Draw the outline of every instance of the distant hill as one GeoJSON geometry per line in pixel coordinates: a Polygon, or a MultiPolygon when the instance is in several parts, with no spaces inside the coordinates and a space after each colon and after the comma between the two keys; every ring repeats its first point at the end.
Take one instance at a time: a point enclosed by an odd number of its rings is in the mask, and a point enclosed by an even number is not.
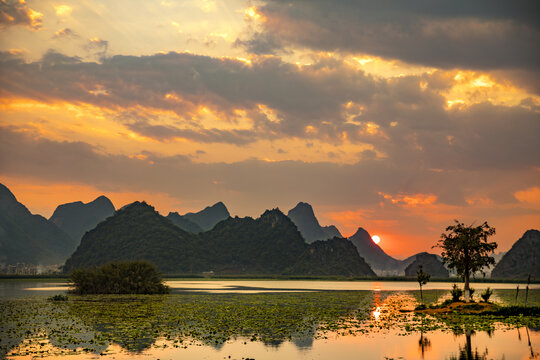
{"type": "Polygon", "coordinates": [[[20,262],[31,264],[51,265],[63,263],[76,247],[76,242],[69,237],[66,233],[40,215],[34,215],[22,204],[17,201],[15,197],[7,187],[0,183],[0,263],[13,264],[20,262]]]}
{"type": "Polygon", "coordinates": [[[192,233],[198,233],[203,232],[203,229],[196,223],[175,212],[170,212],[167,216],[168,219],[174,224],[183,230],[192,233]]]}
{"type": "Polygon", "coordinates": [[[445,278],[449,277],[449,273],[437,256],[426,252],[423,252],[415,255],[415,259],[405,269],[405,276],[411,277],[412,276],[416,277],[419,266],[422,265],[423,272],[430,274],[433,277],[445,278]]]}
{"type": "Polygon", "coordinates": [[[356,233],[352,236],[348,238],[356,247],[360,256],[364,258],[365,260],[378,275],[388,274],[390,272],[395,272],[396,274],[401,271],[403,267],[402,262],[386,254],[378,245],[373,242],[369,233],[363,228],[359,227],[356,233]]]}
{"type": "Polygon", "coordinates": [[[203,231],[207,231],[212,229],[217,223],[230,217],[230,213],[226,207],[222,202],[219,202],[202,210],[196,213],[186,213],[183,217],[188,220],[198,225],[203,231]]]}
{"type": "Polygon", "coordinates": [[[325,241],[318,240],[309,245],[309,248],[300,257],[290,272],[295,274],[318,275],[337,275],[335,274],[350,276],[376,276],[370,267],[358,253],[355,247],[349,240],[337,237],[333,238],[325,241]]]}
{"type": "Polygon", "coordinates": [[[82,237],[80,244],[73,254],[65,263],[64,270],[68,272],[75,268],[82,268],[101,265],[112,261],[129,260],[147,260],[153,262],[162,272],[189,272],[189,258],[192,252],[192,248],[197,239],[194,235],[183,231],[157,212],[154,208],[143,202],[134,202],[117,211],[113,216],[100,223],[82,237]]]}
{"type": "Polygon", "coordinates": [[[289,211],[287,215],[296,225],[307,243],[311,243],[317,240],[324,240],[336,237],[343,237],[337,228],[333,225],[324,227],[321,226],[315,216],[312,206],[309,203],[299,202],[294,208],[289,211]]]}
{"type": "MultiPolygon", "coordinates": [[[[229,218],[220,222],[209,231],[195,234],[184,231],[158,213],[149,204],[137,202],[125,207],[83,236],[80,246],[66,263],[65,270],[102,264],[110,261],[134,259],[148,260],[156,264],[160,270],[166,273],[198,273],[211,270],[217,273],[270,274],[290,273],[306,251],[311,251],[292,221],[279,210],[268,210],[257,219],[249,218],[229,218]]],[[[348,267],[344,264],[339,268],[331,269],[332,265],[318,264],[318,271],[330,273],[343,270],[346,274],[353,273],[360,275],[359,264],[353,263],[348,267]]],[[[332,264],[340,261],[337,255],[342,253],[335,249],[326,251],[335,254],[332,264]]],[[[329,247],[335,246],[331,241],[329,247]]]]}
{"type": "Polygon", "coordinates": [[[491,278],[525,279],[530,275],[537,279],[540,279],[540,231],[536,230],[527,230],[524,234],[501,259],[494,268],[491,274],[491,278]]]}
{"type": "Polygon", "coordinates": [[[80,201],[63,204],[58,206],[49,220],[67,233],[74,240],[78,243],[86,231],[93,229],[101,221],[114,214],[115,210],[114,206],[110,200],[105,196],[101,196],[86,204],[80,201]]]}

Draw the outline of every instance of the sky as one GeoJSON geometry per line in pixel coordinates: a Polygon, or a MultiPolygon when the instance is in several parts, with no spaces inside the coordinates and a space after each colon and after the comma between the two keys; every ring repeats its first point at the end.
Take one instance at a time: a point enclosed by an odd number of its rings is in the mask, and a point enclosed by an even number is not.
{"type": "Polygon", "coordinates": [[[498,232],[493,238],[504,252],[528,229],[540,227],[540,1],[458,0],[454,1],[396,0],[369,1],[277,0],[248,1],[228,0],[100,0],[48,1],[0,0],[0,180],[33,212],[49,217],[58,204],[75,201],[87,202],[104,193],[118,207],[137,200],[145,200],[162,213],[196,211],[222,200],[233,215],[258,217],[265,209],[278,207],[285,213],[300,201],[311,203],[322,226],[334,224],[348,237],[360,226],[381,237],[380,247],[399,259],[433,247],[446,227],[456,219],[469,224],[489,223],[498,232]]]}

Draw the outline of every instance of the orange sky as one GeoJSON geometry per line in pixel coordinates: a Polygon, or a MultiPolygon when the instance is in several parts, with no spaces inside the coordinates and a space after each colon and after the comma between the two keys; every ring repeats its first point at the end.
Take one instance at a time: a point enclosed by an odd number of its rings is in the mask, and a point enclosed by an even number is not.
{"type": "Polygon", "coordinates": [[[162,213],[196,211],[223,200],[233,215],[256,217],[267,208],[278,207],[285,212],[302,200],[311,203],[322,225],[335,224],[344,235],[352,235],[359,226],[382,237],[381,245],[391,256],[402,257],[431,249],[446,226],[456,219],[470,223],[486,221],[496,228],[501,250],[507,250],[526,230],[540,225],[540,178],[538,52],[530,51],[540,39],[538,24],[522,9],[492,6],[490,12],[481,11],[482,4],[461,3],[458,11],[449,13],[441,4],[425,10],[367,7],[362,3],[337,2],[331,7],[321,1],[276,2],[271,0],[257,2],[205,0],[132,2],[128,0],[60,3],[48,1],[7,2],[1,11],[0,72],[0,180],[33,212],[49,216],[58,204],[79,200],[87,202],[104,193],[118,207],[136,200],[146,200],[162,213]]]}

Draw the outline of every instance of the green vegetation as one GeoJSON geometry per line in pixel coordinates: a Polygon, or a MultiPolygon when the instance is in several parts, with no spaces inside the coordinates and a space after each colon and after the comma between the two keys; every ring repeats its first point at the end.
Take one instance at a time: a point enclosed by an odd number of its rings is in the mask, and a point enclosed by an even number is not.
{"type": "Polygon", "coordinates": [[[462,294],[463,296],[463,291],[456,285],[458,284],[453,284],[453,286],[451,292],[452,301],[455,302],[456,302],[460,301],[462,294]]]}
{"type": "Polygon", "coordinates": [[[194,234],[183,231],[166,218],[160,215],[150,205],[136,202],[120,210],[113,216],[102,222],[82,238],[80,246],[65,264],[64,271],[68,272],[75,268],[98,266],[111,261],[146,260],[156,264],[163,273],[200,274],[209,270],[219,274],[324,274],[352,276],[373,275],[368,265],[354,251],[345,258],[334,251],[340,247],[336,241],[313,245],[307,245],[292,221],[277,209],[266,211],[259,219],[245,218],[229,218],[220,222],[209,231],[198,234],[194,234]],[[324,261],[318,261],[310,255],[319,253],[324,254],[324,261]],[[316,268],[309,267],[316,264],[316,268]]]}
{"type": "MultiPolygon", "coordinates": [[[[70,295],[68,301],[48,301],[44,298],[0,299],[0,359],[12,351],[14,355],[31,356],[59,355],[92,353],[103,354],[112,342],[133,353],[152,347],[184,348],[201,343],[216,346],[234,338],[247,342],[258,340],[273,346],[288,340],[293,341],[326,337],[336,333],[349,336],[367,334],[388,329],[394,329],[405,335],[417,331],[449,330],[455,332],[505,329],[521,326],[540,327],[539,310],[507,310],[487,316],[481,315],[452,313],[433,316],[400,311],[414,308],[418,298],[418,292],[331,291],[327,292],[253,294],[114,295],[70,295]],[[380,306],[380,316],[376,319],[372,315],[375,306],[380,306]],[[18,347],[23,341],[25,346],[18,347]]],[[[436,301],[444,292],[428,290],[424,295],[426,302],[436,301]]],[[[494,294],[500,299],[512,299],[513,290],[495,290],[494,294]]],[[[533,290],[529,300],[536,308],[540,303],[540,291],[533,290]]]]}
{"type": "Polygon", "coordinates": [[[493,292],[489,287],[481,294],[481,298],[482,298],[484,302],[488,302],[493,292]]]}
{"type": "Polygon", "coordinates": [[[64,295],[60,294],[59,294],[52,296],[47,299],[47,300],[52,301],[67,301],[68,299],[68,297],[64,295]]]}
{"type": "Polygon", "coordinates": [[[169,288],[162,283],[161,276],[154,264],[144,261],[134,261],[128,262],[110,263],[97,268],[83,269],[74,270],[70,278],[75,287],[73,291],[76,294],[164,294],[169,292],[169,288]]]}
{"type": "Polygon", "coordinates": [[[451,225],[446,228],[446,233],[442,234],[437,246],[444,250],[441,254],[443,261],[451,269],[456,269],[457,274],[463,278],[465,301],[469,302],[470,296],[469,279],[471,273],[483,272],[484,267],[496,264],[494,258],[490,256],[497,247],[495,242],[488,242],[487,238],[495,234],[495,228],[490,227],[486,222],[479,226],[466,226],[455,219],[455,225],[451,225]]]}
{"type": "MultiPolygon", "coordinates": [[[[513,328],[517,326],[540,327],[538,308],[527,313],[515,309],[486,316],[451,313],[433,317],[399,310],[415,307],[418,292],[331,291],[323,292],[254,294],[117,295],[70,295],[68,301],[48,301],[44,298],[0,299],[0,358],[11,352],[23,356],[37,355],[41,356],[93,353],[102,354],[112,342],[131,352],[139,352],[151,347],[184,348],[201,343],[216,346],[234,338],[247,342],[260,341],[274,346],[288,340],[301,341],[305,339],[324,338],[332,334],[353,336],[389,329],[395,329],[406,335],[416,331],[449,330],[457,332],[513,328]],[[380,316],[376,319],[372,315],[375,306],[380,306],[380,316]],[[24,346],[18,347],[24,339],[24,346]]],[[[442,292],[429,290],[424,293],[426,301],[436,301],[442,292]]],[[[512,291],[494,290],[498,298],[512,298],[512,291]]],[[[531,292],[531,301],[536,307],[540,302],[540,290],[531,292]]]]}

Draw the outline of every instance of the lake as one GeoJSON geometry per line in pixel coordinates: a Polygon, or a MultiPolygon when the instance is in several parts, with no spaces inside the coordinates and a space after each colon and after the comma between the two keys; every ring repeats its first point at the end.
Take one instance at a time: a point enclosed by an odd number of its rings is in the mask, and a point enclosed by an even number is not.
{"type": "MultiPolygon", "coordinates": [[[[416,315],[411,311],[419,302],[418,284],[413,282],[358,281],[236,280],[167,280],[172,289],[171,295],[133,296],[118,295],[98,296],[70,296],[68,301],[47,301],[48,296],[67,292],[67,285],[61,282],[0,280],[0,356],[12,359],[30,359],[36,356],[76,359],[155,359],[422,359],[538,359],[540,319],[534,317],[425,316],[416,315]]],[[[498,303],[523,305],[525,298],[524,285],[520,289],[516,300],[516,284],[473,283],[477,295],[488,286],[495,290],[491,300],[498,303]]],[[[433,283],[425,285],[424,298],[427,304],[445,300],[453,283],[433,283]]],[[[540,286],[532,284],[527,301],[529,305],[540,305],[540,286]]]]}

